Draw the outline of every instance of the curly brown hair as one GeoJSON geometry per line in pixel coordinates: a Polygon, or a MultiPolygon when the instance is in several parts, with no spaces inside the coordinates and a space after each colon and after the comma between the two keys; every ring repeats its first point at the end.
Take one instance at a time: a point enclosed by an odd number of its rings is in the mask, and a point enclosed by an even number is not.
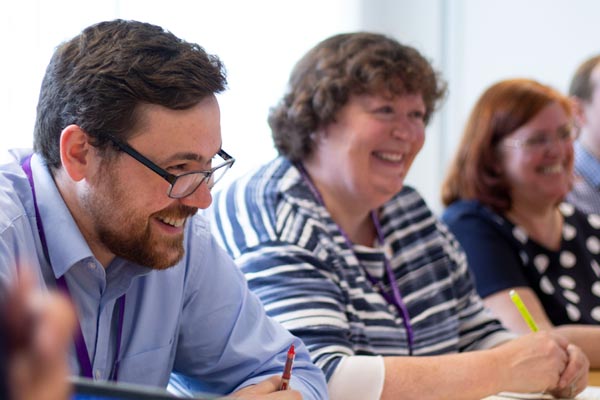
{"type": "Polygon", "coordinates": [[[287,92],[279,103],[271,109],[268,120],[272,133],[275,146],[280,154],[293,161],[305,160],[312,153],[314,142],[312,136],[318,128],[334,121],[337,113],[348,101],[351,95],[374,94],[382,94],[400,96],[407,94],[421,94],[426,108],[425,121],[428,122],[437,104],[445,96],[446,86],[429,62],[414,48],[400,43],[394,39],[380,34],[364,32],[356,32],[336,35],[322,41],[304,55],[295,66],[290,76],[287,92]]]}

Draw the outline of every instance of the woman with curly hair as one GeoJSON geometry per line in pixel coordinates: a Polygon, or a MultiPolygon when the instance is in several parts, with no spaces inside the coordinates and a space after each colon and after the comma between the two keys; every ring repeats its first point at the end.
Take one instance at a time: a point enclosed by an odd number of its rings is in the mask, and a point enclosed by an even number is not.
{"type": "Polygon", "coordinates": [[[579,392],[586,384],[587,361],[578,348],[547,333],[529,335],[517,340],[484,310],[482,301],[475,293],[463,254],[455,240],[432,214],[416,190],[404,185],[404,179],[425,140],[425,127],[446,89],[427,60],[415,49],[383,35],[362,32],[337,35],[324,40],[306,54],[293,69],[285,97],[270,113],[269,121],[279,157],[215,195],[213,230],[244,272],[251,288],[266,305],[267,312],[305,342],[315,363],[326,372],[331,399],[478,399],[502,390],[521,391],[549,390],[562,395],[579,392]]]}

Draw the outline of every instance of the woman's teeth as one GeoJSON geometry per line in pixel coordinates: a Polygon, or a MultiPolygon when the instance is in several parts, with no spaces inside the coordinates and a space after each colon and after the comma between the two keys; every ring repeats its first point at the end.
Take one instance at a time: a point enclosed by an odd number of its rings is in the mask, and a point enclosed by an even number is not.
{"type": "Polygon", "coordinates": [[[386,161],[395,162],[400,162],[404,159],[404,155],[400,153],[378,152],[374,152],[375,156],[386,161]]]}
{"type": "Polygon", "coordinates": [[[563,172],[564,170],[563,166],[560,164],[557,164],[553,165],[541,168],[541,172],[544,174],[553,174],[563,172]]]}

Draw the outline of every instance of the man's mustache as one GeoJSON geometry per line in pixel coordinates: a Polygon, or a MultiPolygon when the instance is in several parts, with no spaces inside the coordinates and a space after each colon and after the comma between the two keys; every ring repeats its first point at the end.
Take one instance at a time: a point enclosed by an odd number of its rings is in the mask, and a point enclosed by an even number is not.
{"type": "Polygon", "coordinates": [[[166,218],[181,219],[186,218],[192,216],[196,214],[198,210],[198,208],[182,205],[178,205],[164,209],[155,213],[154,216],[158,218],[166,218]]]}

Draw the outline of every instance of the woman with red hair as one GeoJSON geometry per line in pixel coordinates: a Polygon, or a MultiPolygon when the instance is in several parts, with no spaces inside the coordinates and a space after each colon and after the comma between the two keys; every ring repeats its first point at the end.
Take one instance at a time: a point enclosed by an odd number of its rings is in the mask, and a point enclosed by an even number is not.
{"type": "Polygon", "coordinates": [[[529,79],[515,79],[499,82],[486,90],[476,104],[468,121],[458,150],[442,188],[442,199],[447,208],[442,217],[467,253],[468,263],[475,276],[477,289],[486,304],[509,329],[523,333],[529,330],[509,296],[510,289],[518,291],[541,329],[554,330],[582,348],[595,368],[600,367],[600,284],[600,216],[584,214],[563,200],[571,188],[573,179],[573,140],[577,134],[569,99],[550,87],[529,79]]]}

